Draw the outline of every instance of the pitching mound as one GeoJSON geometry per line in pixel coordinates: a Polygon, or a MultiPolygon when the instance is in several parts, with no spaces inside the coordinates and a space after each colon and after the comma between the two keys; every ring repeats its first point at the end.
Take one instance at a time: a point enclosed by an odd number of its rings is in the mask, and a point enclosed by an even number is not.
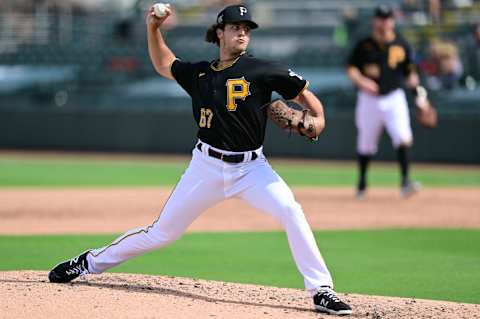
{"type": "MultiPolygon", "coordinates": [[[[311,300],[305,292],[301,290],[248,285],[172,277],[117,274],[108,274],[90,277],[85,281],[80,280],[70,284],[52,284],[47,282],[47,272],[0,272],[0,312],[3,318],[82,318],[176,318],[230,318],[329,318],[329,316],[321,316],[313,311],[311,300]]],[[[387,318],[480,318],[480,305],[447,302],[345,294],[340,296],[353,306],[355,313],[353,317],[374,319],[387,318]]]]}

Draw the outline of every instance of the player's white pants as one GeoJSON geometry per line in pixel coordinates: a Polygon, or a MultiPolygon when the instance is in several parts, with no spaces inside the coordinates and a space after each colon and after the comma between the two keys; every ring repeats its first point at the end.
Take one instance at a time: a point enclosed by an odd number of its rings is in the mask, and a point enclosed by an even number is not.
{"type": "Polygon", "coordinates": [[[357,143],[357,150],[359,154],[366,155],[373,155],[377,152],[378,142],[384,127],[385,127],[392,141],[394,147],[397,148],[401,145],[410,145],[412,142],[412,132],[410,124],[410,117],[405,93],[403,89],[398,89],[384,96],[374,96],[360,90],[358,94],[356,109],[357,143]]]}
{"type": "MultiPolygon", "coordinates": [[[[130,230],[108,246],[92,250],[88,256],[89,272],[94,273],[100,273],[131,258],[165,246],[180,238],[190,224],[205,210],[223,200],[234,197],[240,198],[246,201],[254,207],[271,215],[279,221],[286,231],[291,251],[299,271],[304,277],[305,286],[307,290],[314,290],[321,286],[326,285],[333,287],[331,276],[319,251],[314,237],[300,205],[295,200],[292,192],[285,182],[274,171],[268,163],[263,154],[261,148],[255,152],[260,156],[255,160],[250,162],[251,152],[247,152],[247,161],[237,164],[230,164],[207,155],[208,144],[203,143],[202,152],[194,148],[192,160],[165,205],[158,219],[152,224],[146,227],[130,230]]],[[[237,153],[221,151],[226,154],[237,154],[237,153]]]]}

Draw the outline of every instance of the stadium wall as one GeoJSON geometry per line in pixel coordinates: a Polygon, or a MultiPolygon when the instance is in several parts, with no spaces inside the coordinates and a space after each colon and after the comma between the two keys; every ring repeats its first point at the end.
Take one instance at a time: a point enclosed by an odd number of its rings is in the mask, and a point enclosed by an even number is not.
{"type": "MultiPolygon", "coordinates": [[[[4,110],[0,111],[0,148],[9,149],[60,150],[165,153],[189,153],[195,141],[196,127],[191,114],[186,112],[167,113],[163,112],[136,112],[105,110],[100,111],[86,110],[39,109],[26,111],[4,110]]],[[[478,142],[480,138],[480,130],[477,129],[480,118],[459,114],[440,115],[440,126],[432,131],[413,125],[415,141],[411,157],[416,161],[462,163],[480,163],[480,149],[478,142]]],[[[269,124],[265,145],[266,155],[273,156],[300,157],[330,159],[355,159],[355,130],[352,112],[347,113],[335,112],[331,115],[327,114],[327,128],[318,142],[311,143],[297,136],[290,136],[269,124]]],[[[377,159],[384,160],[395,160],[395,154],[385,133],[380,144],[377,159]]]]}

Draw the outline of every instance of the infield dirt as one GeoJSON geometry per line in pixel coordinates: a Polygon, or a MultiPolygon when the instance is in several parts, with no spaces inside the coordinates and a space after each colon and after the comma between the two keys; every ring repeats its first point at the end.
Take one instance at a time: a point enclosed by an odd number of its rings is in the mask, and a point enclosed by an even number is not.
{"type": "MultiPolygon", "coordinates": [[[[0,208],[0,234],[34,234],[73,233],[77,234],[122,233],[128,229],[150,224],[156,219],[171,190],[164,188],[120,188],[106,189],[102,188],[32,189],[0,189],[1,203],[0,208]]],[[[412,228],[480,228],[480,188],[439,188],[423,189],[419,194],[407,199],[401,199],[397,188],[373,188],[364,200],[356,200],[352,189],[344,188],[294,188],[295,196],[302,206],[313,229],[333,229],[412,228]]],[[[239,200],[228,200],[208,210],[190,226],[189,231],[257,231],[280,230],[280,225],[271,217],[256,210],[239,200]]]]}

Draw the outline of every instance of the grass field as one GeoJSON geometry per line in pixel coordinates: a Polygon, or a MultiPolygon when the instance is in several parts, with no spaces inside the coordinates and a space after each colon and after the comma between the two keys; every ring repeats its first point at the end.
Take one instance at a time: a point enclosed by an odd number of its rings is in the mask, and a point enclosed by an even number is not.
{"type": "MultiPolygon", "coordinates": [[[[173,186],[181,175],[189,163],[185,160],[161,160],[157,162],[150,160],[146,160],[78,159],[71,158],[67,159],[26,159],[9,157],[5,158],[0,157],[0,187],[37,186],[59,187],[70,186],[173,186]]],[[[354,163],[298,163],[286,163],[273,160],[272,165],[276,170],[290,185],[327,186],[351,186],[355,184],[357,172],[354,163]]],[[[444,166],[434,167],[420,166],[413,169],[413,177],[426,186],[444,186],[448,187],[463,186],[480,186],[480,170],[476,167],[471,167],[448,169],[444,166]]],[[[394,164],[373,163],[370,176],[370,184],[377,186],[398,186],[398,167],[394,164]]]]}
{"type": "MultiPolygon", "coordinates": [[[[339,291],[358,293],[447,300],[475,303],[480,303],[479,285],[480,281],[480,253],[478,246],[480,239],[480,230],[377,230],[373,231],[326,231],[316,232],[316,237],[322,252],[328,263],[339,291]]],[[[115,272],[122,272],[169,275],[288,287],[302,288],[302,280],[293,263],[284,233],[223,233],[207,234],[197,233],[189,234],[169,247],[134,259],[114,269],[115,272]]],[[[1,263],[0,270],[26,269],[47,270],[60,261],[92,247],[99,247],[113,240],[115,236],[34,236],[12,237],[0,236],[1,263]]]]}

